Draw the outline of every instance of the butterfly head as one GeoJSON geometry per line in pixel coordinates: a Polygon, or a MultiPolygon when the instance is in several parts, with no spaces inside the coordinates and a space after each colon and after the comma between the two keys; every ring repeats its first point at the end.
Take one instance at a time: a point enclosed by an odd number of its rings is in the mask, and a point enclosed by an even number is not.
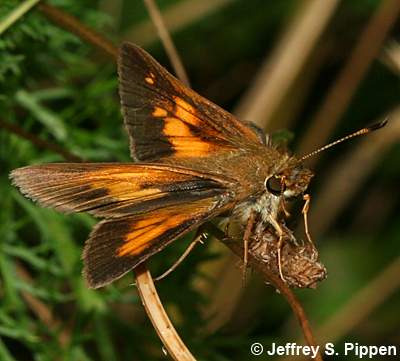
{"type": "Polygon", "coordinates": [[[303,166],[296,158],[291,158],[284,168],[266,179],[265,180],[265,187],[268,192],[276,196],[281,196],[285,199],[289,199],[294,198],[304,193],[307,189],[313,175],[311,171],[303,166]]]}

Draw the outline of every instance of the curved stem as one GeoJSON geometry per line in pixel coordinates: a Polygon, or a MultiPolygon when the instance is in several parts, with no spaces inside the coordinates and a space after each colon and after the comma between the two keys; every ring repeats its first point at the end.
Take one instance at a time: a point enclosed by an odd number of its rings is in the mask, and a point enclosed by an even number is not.
{"type": "Polygon", "coordinates": [[[136,280],[136,285],[144,307],[157,333],[167,350],[169,354],[174,360],[185,361],[195,361],[195,359],[181,339],[175,329],[164,309],[161,301],[158,295],[150,272],[143,263],[134,269],[136,280]]]}

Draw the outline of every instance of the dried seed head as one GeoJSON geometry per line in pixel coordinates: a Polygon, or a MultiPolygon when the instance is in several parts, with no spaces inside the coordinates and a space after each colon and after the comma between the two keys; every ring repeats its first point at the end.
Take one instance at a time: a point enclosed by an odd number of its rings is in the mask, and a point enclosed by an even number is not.
{"type": "MultiPolygon", "coordinates": [[[[293,236],[290,231],[285,226],[284,230],[285,234],[281,252],[281,267],[284,278],[289,287],[306,288],[316,288],[318,283],[326,278],[327,274],[325,266],[319,262],[319,255],[317,250],[313,244],[309,242],[301,245],[296,243],[293,236]]],[[[254,234],[250,242],[249,252],[255,257],[266,264],[272,273],[279,276],[278,257],[278,238],[274,229],[268,227],[262,232],[258,232],[254,234]]]]}

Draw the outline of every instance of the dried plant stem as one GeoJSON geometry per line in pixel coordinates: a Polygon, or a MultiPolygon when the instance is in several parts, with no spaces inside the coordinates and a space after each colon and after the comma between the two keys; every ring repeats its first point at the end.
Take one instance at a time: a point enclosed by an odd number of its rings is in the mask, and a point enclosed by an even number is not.
{"type": "MultiPolygon", "coordinates": [[[[394,24],[400,12],[400,1],[396,0],[385,0],[380,3],[380,6],[367,25],[362,33],[358,42],[351,55],[349,60],[339,75],[336,81],[330,90],[325,100],[312,121],[310,127],[300,145],[299,150],[299,154],[305,154],[325,144],[330,134],[345,111],[360,82],[366,73],[373,60],[377,55],[389,31],[394,24]]],[[[315,164],[318,157],[311,158],[309,164],[315,164]]]]}
{"type": "Polygon", "coordinates": [[[238,116],[243,119],[250,120],[265,129],[280,104],[303,67],[307,59],[321,35],[340,0],[327,0],[323,1],[315,0],[304,1],[303,6],[283,35],[272,55],[268,57],[249,89],[234,112],[238,116]]]}
{"type": "Polygon", "coordinates": [[[155,0],[144,0],[145,5],[157,31],[164,48],[171,62],[177,76],[182,82],[188,86],[190,86],[189,80],[182,62],[176,48],[168,31],[162,16],[158,7],[155,0]]]}
{"type": "Polygon", "coordinates": [[[41,0],[27,0],[23,2],[7,15],[4,19],[0,21],[0,35],[3,33],[17,21],[24,15],[40,1],[41,0]]]}
{"type": "Polygon", "coordinates": [[[193,361],[195,359],[182,341],[168,317],[164,309],[156,291],[152,277],[146,266],[142,264],[134,269],[137,288],[142,301],[148,315],[156,331],[166,348],[169,354],[174,360],[185,361],[193,361]]]}

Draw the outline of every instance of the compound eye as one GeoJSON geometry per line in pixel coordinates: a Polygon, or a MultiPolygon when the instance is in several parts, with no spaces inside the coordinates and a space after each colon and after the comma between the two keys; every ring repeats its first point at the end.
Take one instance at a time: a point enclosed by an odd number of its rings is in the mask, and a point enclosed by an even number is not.
{"type": "Polygon", "coordinates": [[[285,188],[285,184],[283,183],[281,178],[276,176],[271,176],[271,177],[267,179],[265,183],[266,187],[267,190],[271,193],[276,196],[279,196],[284,192],[285,188]]]}

